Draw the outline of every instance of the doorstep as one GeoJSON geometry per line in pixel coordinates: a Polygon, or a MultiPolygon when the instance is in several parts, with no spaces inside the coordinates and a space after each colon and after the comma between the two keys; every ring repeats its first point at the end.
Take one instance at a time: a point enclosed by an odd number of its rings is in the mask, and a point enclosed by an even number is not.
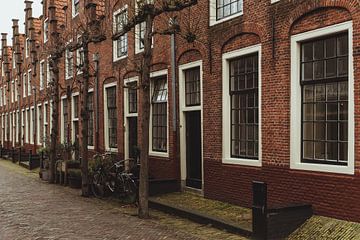
{"type": "Polygon", "coordinates": [[[177,215],[181,217],[189,219],[196,222],[208,225],[209,224],[214,227],[245,236],[251,236],[252,232],[252,218],[251,209],[241,207],[223,202],[207,199],[198,194],[187,192],[175,192],[154,197],[150,197],[149,202],[150,207],[171,214],[177,215]]]}

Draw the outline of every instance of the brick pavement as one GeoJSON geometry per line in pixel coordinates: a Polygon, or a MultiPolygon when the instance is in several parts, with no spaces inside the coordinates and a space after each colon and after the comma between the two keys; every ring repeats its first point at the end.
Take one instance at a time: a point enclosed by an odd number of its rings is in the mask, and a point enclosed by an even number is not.
{"type": "MultiPolygon", "coordinates": [[[[92,198],[82,198],[78,190],[48,184],[38,179],[36,175],[28,172],[11,163],[0,160],[0,240],[32,239],[136,239],[152,240],[157,239],[244,239],[239,236],[229,234],[212,228],[208,226],[204,226],[164,214],[156,213],[154,219],[145,221],[126,213],[122,207],[92,198]]],[[[133,209],[127,212],[134,212],[133,209]]]]}

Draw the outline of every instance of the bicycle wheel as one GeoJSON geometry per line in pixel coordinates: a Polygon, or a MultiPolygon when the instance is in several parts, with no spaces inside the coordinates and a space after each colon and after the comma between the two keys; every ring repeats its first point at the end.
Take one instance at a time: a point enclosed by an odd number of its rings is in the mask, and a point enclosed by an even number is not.
{"type": "Polygon", "coordinates": [[[138,200],[138,190],[136,184],[133,179],[132,179],[128,176],[127,176],[123,179],[125,179],[124,186],[124,200],[128,203],[136,203],[138,200]]]}
{"type": "Polygon", "coordinates": [[[105,197],[106,193],[106,183],[104,174],[100,171],[96,171],[98,172],[95,172],[93,178],[92,191],[94,196],[98,198],[102,198],[105,197]]]}

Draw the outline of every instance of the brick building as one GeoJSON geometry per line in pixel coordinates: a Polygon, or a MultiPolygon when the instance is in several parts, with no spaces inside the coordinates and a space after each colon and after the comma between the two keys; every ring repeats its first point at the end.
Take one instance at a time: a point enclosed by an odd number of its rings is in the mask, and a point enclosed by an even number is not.
{"type": "MultiPolygon", "coordinates": [[[[150,176],[156,179],[176,179],[183,186],[198,189],[206,197],[247,206],[251,205],[251,181],[256,180],[268,182],[270,204],[301,202],[311,203],[318,214],[360,221],[360,208],[356,202],[360,195],[360,159],[359,122],[360,32],[360,0],[292,0],[263,0],[254,2],[249,0],[199,0],[197,5],[176,14],[182,30],[196,32],[197,38],[194,43],[188,44],[180,34],[176,36],[175,70],[172,66],[171,36],[154,35],[153,42],[152,88],[150,132],[150,176]]],[[[47,87],[51,77],[47,60],[52,36],[49,30],[48,9],[54,7],[56,18],[63,42],[78,41],[79,27],[85,17],[86,1],[72,0],[43,1],[44,13],[38,18],[32,17],[31,2],[26,2],[26,23],[25,34],[18,33],[18,22],[14,20],[14,35],[12,46],[8,46],[5,33],[2,38],[1,81],[0,87],[1,143],[6,148],[21,146],[34,150],[40,148],[51,129],[51,104],[47,87]]],[[[112,40],[112,30],[122,26],[120,20],[135,13],[132,1],[108,1],[98,0],[95,12],[107,27],[102,29],[107,39],[90,45],[92,73],[90,92],[89,148],[94,152],[116,151],[121,159],[133,157],[133,146],[140,145],[138,126],[142,111],[137,107],[138,93],[127,86],[139,80],[138,68],[141,58],[142,46],[141,37],[145,27],[141,24],[117,41],[112,40]]],[[[79,113],[79,91],[77,79],[81,79],[81,50],[65,52],[61,61],[60,76],[59,142],[74,142],[81,139],[79,113]]],[[[169,15],[155,20],[155,29],[166,26],[169,15]]]]}

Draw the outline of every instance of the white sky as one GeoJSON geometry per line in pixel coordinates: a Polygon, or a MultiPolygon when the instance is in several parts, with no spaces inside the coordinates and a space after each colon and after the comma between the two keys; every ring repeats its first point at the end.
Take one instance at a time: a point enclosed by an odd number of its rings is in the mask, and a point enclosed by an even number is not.
{"type": "MultiPolygon", "coordinates": [[[[2,4],[0,8],[0,32],[3,33],[8,33],[8,45],[11,45],[12,41],[12,19],[19,19],[20,33],[24,33],[24,23],[25,11],[24,13],[25,5],[24,0],[1,0],[2,4]]],[[[33,0],[33,16],[35,17],[39,17],[42,13],[42,9],[41,0],[33,0]]]]}

